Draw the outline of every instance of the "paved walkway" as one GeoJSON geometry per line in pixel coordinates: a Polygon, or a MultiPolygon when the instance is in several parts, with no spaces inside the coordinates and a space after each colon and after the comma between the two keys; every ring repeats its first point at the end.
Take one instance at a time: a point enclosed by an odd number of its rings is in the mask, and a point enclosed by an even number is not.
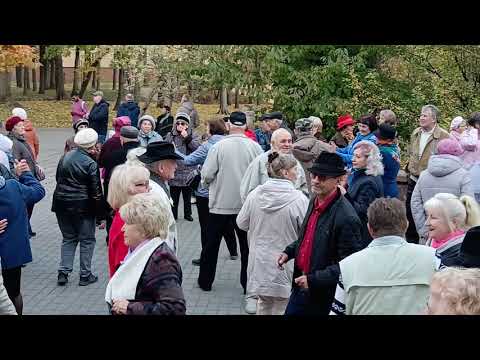
{"type": "MultiPolygon", "coordinates": [[[[39,129],[40,145],[40,165],[45,168],[47,178],[43,183],[47,192],[46,197],[35,207],[32,219],[32,228],[38,235],[31,239],[33,261],[24,268],[22,274],[22,291],[24,299],[24,314],[65,314],[98,315],[107,314],[107,308],[104,299],[104,294],[108,279],[108,270],[107,249],[105,240],[106,230],[97,230],[97,242],[92,263],[92,271],[100,277],[97,283],[84,287],[78,287],[79,274],[79,250],[77,250],[74,266],[74,272],[70,275],[68,284],[64,287],[56,286],[57,272],[60,255],[61,235],[54,213],[50,212],[55,182],[55,174],[57,163],[63,152],[65,140],[74,133],[69,129],[39,129]]],[[[240,260],[230,261],[224,240],[221,245],[216,279],[211,292],[202,292],[196,283],[199,268],[191,265],[191,260],[198,257],[200,252],[200,230],[197,213],[194,209],[194,223],[183,220],[183,209],[181,205],[177,224],[179,239],[179,258],[183,273],[183,288],[187,303],[187,314],[201,314],[205,315],[224,314],[246,314],[243,310],[243,292],[239,282],[240,260]]]]}

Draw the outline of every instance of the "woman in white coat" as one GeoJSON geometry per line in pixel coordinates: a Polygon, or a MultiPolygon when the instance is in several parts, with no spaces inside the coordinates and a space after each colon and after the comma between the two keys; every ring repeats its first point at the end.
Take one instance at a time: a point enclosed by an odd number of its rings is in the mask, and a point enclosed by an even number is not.
{"type": "Polygon", "coordinates": [[[247,197],[237,218],[239,228],[249,232],[248,282],[247,287],[251,293],[258,296],[257,315],[282,315],[287,305],[291,290],[293,271],[293,262],[281,269],[277,265],[276,260],[278,253],[297,238],[307,210],[309,201],[305,195],[294,187],[297,176],[296,170],[297,162],[293,155],[274,152],[269,154],[267,166],[269,178],[266,183],[255,188],[247,197]]]}

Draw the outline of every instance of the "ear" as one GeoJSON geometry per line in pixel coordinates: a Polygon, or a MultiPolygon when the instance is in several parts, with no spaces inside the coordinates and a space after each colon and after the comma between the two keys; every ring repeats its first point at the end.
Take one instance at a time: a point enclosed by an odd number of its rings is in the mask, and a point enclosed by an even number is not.
{"type": "Polygon", "coordinates": [[[368,231],[372,238],[374,238],[374,232],[371,227],[369,223],[367,221],[367,227],[368,231]]]}

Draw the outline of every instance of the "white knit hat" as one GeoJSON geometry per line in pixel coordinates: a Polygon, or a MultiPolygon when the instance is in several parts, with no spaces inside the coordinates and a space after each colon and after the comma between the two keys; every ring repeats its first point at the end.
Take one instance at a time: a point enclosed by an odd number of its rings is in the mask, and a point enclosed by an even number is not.
{"type": "Polygon", "coordinates": [[[138,123],[139,129],[141,126],[143,121],[149,121],[152,125],[152,130],[154,130],[155,129],[156,121],[151,115],[144,115],[139,119],[138,123]]]}
{"type": "Polygon", "coordinates": [[[87,129],[82,129],[75,135],[74,142],[77,146],[83,148],[87,149],[92,147],[95,146],[98,140],[98,135],[96,131],[94,129],[90,128],[85,128],[87,129]]]}
{"type": "Polygon", "coordinates": [[[27,115],[26,111],[22,108],[17,107],[12,110],[12,114],[13,116],[17,116],[21,118],[22,120],[26,120],[27,119],[27,115]]]}

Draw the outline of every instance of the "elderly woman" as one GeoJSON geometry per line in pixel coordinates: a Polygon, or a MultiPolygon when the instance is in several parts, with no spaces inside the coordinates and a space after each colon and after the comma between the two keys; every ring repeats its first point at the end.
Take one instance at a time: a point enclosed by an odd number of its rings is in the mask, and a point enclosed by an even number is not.
{"type": "Polygon", "coordinates": [[[182,271],[178,260],[173,252],[166,243],[168,231],[170,210],[155,193],[136,194],[131,200],[120,208],[120,216],[125,221],[124,230],[125,243],[128,247],[128,252],[123,263],[118,269],[108,283],[105,296],[106,301],[112,314],[125,315],[184,315],[186,311],[186,304],[181,286],[182,282],[182,271]]]}
{"type": "Polygon", "coordinates": [[[138,124],[139,128],[139,132],[138,139],[141,146],[146,148],[148,144],[154,142],[163,140],[162,136],[155,131],[156,122],[154,118],[150,115],[143,115],[139,120],[138,124]]]}
{"type": "Polygon", "coordinates": [[[249,193],[237,218],[237,224],[240,229],[249,232],[248,284],[247,283],[248,292],[258,296],[257,315],[282,315],[285,311],[290,296],[293,271],[293,263],[291,262],[281,269],[276,265],[277,256],[290,244],[297,240],[308,207],[309,201],[301,191],[295,189],[294,184],[297,177],[297,162],[293,155],[273,152],[268,156],[267,170],[270,178],[264,184],[259,186],[249,193]]]}
{"type": "Polygon", "coordinates": [[[330,143],[334,145],[339,148],[344,148],[348,146],[352,142],[355,137],[353,131],[353,129],[355,122],[351,116],[347,114],[348,115],[342,115],[338,117],[337,122],[337,130],[334,136],[330,139],[330,143]]]}
{"type": "Polygon", "coordinates": [[[442,259],[442,262],[447,262],[458,256],[465,233],[468,229],[474,226],[480,225],[480,208],[474,199],[469,196],[461,196],[460,198],[452,194],[446,193],[438,193],[424,204],[427,215],[426,224],[428,231],[428,238],[426,245],[435,248],[438,256],[442,259]]]}
{"type": "Polygon", "coordinates": [[[444,268],[433,276],[430,288],[430,293],[429,300],[427,304],[426,315],[480,315],[480,269],[474,268],[470,269],[460,268],[444,268]]]}
{"type": "Polygon", "coordinates": [[[311,116],[307,119],[310,119],[312,122],[312,130],[311,132],[313,136],[317,139],[321,141],[326,142],[326,140],[323,136],[322,134],[323,130],[323,125],[322,121],[319,117],[313,116],[311,116]]]}
{"type": "MultiPolygon", "coordinates": [[[[173,214],[176,221],[178,217],[178,206],[181,193],[183,195],[184,211],[184,218],[188,221],[193,221],[191,205],[192,189],[187,185],[190,179],[194,178],[194,173],[197,166],[192,166],[186,165],[182,161],[178,161],[174,179],[169,181],[170,191],[173,201],[173,214]]],[[[200,143],[198,136],[194,134],[190,125],[190,116],[186,113],[180,113],[176,113],[174,126],[171,132],[165,137],[165,141],[174,144],[177,151],[185,155],[188,155],[193,152],[199,147],[200,143]]]]}
{"type": "Polygon", "coordinates": [[[377,198],[383,197],[383,182],[382,177],[384,169],[380,152],[377,146],[369,141],[361,141],[356,144],[354,151],[352,163],[353,169],[351,176],[349,180],[348,190],[347,192],[343,186],[339,186],[341,191],[354,207],[362,223],[362,239],[367,245],[372,239],[367,227],[368,218],[367,213],[368,208],[373,201],[377,198]]]}
{"type": "Polygon", "coordinates": [[[64,154],[65,154],[69,151],[75,148],[77,148],[77,146],[74,142],[75,135],[81,130],[89,127],[89,121],[85,119],[81,119],[79,120],[73,124],[74,134],[74,135],[66,140],[64,150],[64,154]]]}
{"type": "Polygon", "coordinates": [[[112,209],[115,211],[112,223],[109,232],[108,254],[110,274],[111,278],[127,254],[128,248],[125,243],[123,230],[124,222],[120,216],[119,209],[130,200],[133,195],[149,191],[149,182],[150,172],[144,167],[137,165],[127,165],[123,164],[116,167],[113,172],[111,180],[109,184],[109,188],[107,200],[112,209]]]}
{"type": "Polygon", "coordinates": [[[428,230],[425,224],[426,220],[426,216],[424,208],[425,203],[436,194],[441,193],[450,193],[459,197],[465,195],[473,196],[472,183],[469,171],[464,168],[460,156],[464,153],[461,146],[455,139],[442,139],[438,144],[436,155],[432,155],[429,160],[427,169],[421,173],[416,185],[412,194],[411,203],[412,213],[417,231],[420,236],[420,243],[425,244],[428,234],[428,230]]]}
{"type": "Polygon", "coordinates": [[[467,126],[467,121],[460,116],[456,116],[452,121],[450,127],[450,136],[459,142],[463,151],[460,157],[463,163],[463,165],[466,169],[470,169],[474,164],[480,162],[480,146],[478,136],[478,131],[475,127],[467,126]]]}

